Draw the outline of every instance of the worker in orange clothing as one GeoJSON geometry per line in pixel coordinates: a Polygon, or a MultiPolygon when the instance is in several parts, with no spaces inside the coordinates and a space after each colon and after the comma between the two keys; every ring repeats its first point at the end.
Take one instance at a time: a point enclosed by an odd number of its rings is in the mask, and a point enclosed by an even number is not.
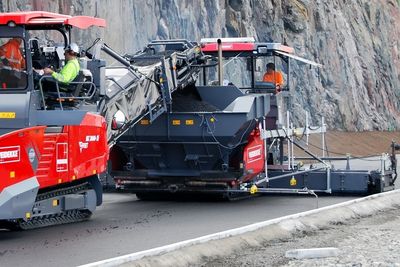
{"type": "Polygon", "coordinates": [[[275,71],[275,64],[273,63],[268,63],[266,66],[267,70],[263,77],[263,82],[268,82],[272,83],[280,90],[284,83],[283,76],[281,72],[279,71],[275,71]]]}
{"type": "Polygon", "coordinates": [[[25,64],[25,60],[21,52],[20,47],[22,40],[21,38],[11,38],[8,42],[1,46],[0,47],[0,66],[5,66],[15,70],[23,70],[26,68],[25,64]]]}

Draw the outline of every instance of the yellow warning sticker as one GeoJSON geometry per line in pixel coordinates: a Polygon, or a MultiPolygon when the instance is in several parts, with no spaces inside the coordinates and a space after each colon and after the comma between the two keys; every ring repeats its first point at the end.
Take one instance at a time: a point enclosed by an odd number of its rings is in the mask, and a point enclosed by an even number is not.
{"type": "Polygon", "coordinates": [[[14,112],[0,112],[0,119],[15,119],[16,117],[16,113],[14,112]]]}
{"type": "Polygon", "coordinates": [[[179,125],[181,124],[181,121],[179,120],[172,120],[172,125],[176,125],[174,126],[179,125]]]}
{"type": "Polygon", "coordinates": [[[145,119],[142,119],[140,122],[141,125],[149,125],[149,120],[145,119]]]}

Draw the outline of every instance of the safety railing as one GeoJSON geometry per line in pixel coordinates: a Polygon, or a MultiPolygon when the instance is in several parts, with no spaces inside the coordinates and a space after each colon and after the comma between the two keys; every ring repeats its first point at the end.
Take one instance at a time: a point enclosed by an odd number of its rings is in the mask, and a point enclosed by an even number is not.
{"type": "Polygon", "coordinates": [[[60,91],[60,83],[51,76],[49,75],[43,75],[39,80],[39,86],[42,99],[43,108],[46,110],[47,109],[45,91],[44,93],[43,86],[43,81],[48,81],[52,83],[54,83],[56,89],[57,97],[56,99],[59,103],[60,109],[63,110],[63,102],[66,100],[72,101],[77,100],[83,101],[84,100],[89,100],[93,98],[96,92],[96,86],[93,81],[92,79],[89,81],[80,81],[72,82],[68,83],[68,87],[72,87],[76,90],[78,86],[81,86],[88,85],[90,86],[87,90],[86,96],[72,95],[68,95],[64,96],[60,93],[65,93],[60,91]]]}

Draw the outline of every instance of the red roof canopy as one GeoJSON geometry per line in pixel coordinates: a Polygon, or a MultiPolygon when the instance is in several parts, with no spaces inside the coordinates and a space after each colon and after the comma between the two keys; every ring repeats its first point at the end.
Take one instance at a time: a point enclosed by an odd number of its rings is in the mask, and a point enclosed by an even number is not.
{"type": "MultiPolygon", "coordinates": [[[[230,42],[232,43],[222,43],[222,51],[251,51],[255,50],[255,44],[253,43],[236,43],[230,42]]],[[[218,44],[216,43],[209,43],[205,44],[202,44],[201,49],[204,52],[217,52],[218,50],[218,44]]]]}
{"type": "Polygon", "coordinates": [[[203,52],[217,52],[218,50],[218,46],[217,42],[221,40],[222,49],[223,51],[227,51],[231,52],[236,51],[251,51],[255,50],[256,46],[255,45],[255,39],[252,37],[232,37],[228,38],[202,38],[200,42],[201,42],[201,48],[203,52]]]}
{"type": "Polygon", "coordinates": [[[68,25],[82,29],[85,29],[91,26],[105,27],[107,22],[103,19],[93,17],[85,16],[72,16],[54,13],[41,11],[29,11],[27,12],[20,12],[4,13],[0,13],[0,25],[5,25],[12,21],[19,25],[58,25],[56,24],[68,25]]]}

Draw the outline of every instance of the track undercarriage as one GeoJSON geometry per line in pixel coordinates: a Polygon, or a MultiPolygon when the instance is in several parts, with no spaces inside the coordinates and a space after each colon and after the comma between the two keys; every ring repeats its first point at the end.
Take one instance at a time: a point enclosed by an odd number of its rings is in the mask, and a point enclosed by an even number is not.
{"type": "Polygon", "coordinates": [[[52,189],[47,188],[46,190],[39,191],[31,211],[27,213],[25,219],[4,220],[0,220],[0,228],[3,228],[13,230],[25,230],[45,227],[55,225],[78,222],[86,220],[90,218],[97,205],[101,204],[102,199],[101,185],[96,175],[87,179],[70,184],[68,186],[58,187],[52,189]]]}

